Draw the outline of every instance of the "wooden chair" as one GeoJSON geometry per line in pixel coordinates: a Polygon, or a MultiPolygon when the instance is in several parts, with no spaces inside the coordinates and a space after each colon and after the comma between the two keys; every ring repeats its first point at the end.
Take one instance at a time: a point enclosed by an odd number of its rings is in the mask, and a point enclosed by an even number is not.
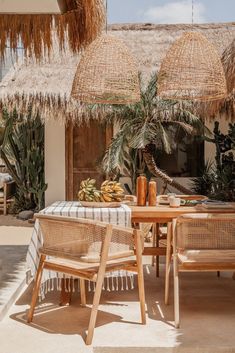
{"type": "Polygon", "coordinates": [[[16,186],[14,181],[10,181],[8,182],[4,182],[2,190],[0,190],[0,209],[2,209],[4,215],[7,215],[7,211],[9,203],[13,201],[12,199],[15,193],[15,188],[16,186]]]}
{"type": "MultiPolygon", "coordinates": [[[[157,245],[156,246],[166,247],[167,245],[167,231],[168,233],[167,227],[166,225],[158,224],[156,225],[155,238],[153,238],[153,242],[157,245]]],[[[200,201],[204,201],[208,199],[208,197],[203,195],[184,195],[178,194],[180,195],[176,195],[176,197],[186,201],[193,201],[197,200],[200,201]]],[[[157,256],[156,259],[156,268],[157,278],[159,275],[159,256],[157,256]]],[[[161,197],[167,201],[168,199],[168,195],[159,195],[159,199],[161,197]]],[[[153,262],[154,264],[154,259],[153,262]]]]}
{"type": "Polygon", "coordinates": [[[80,278],[81,304],[86,305],[85,279],[96,283],[86,342],[86,344],[91,344],[95,327],[97,314],[105,273],[120,270],[126,270],[136,272],[138,276],[138,283],[140,304],[142,323],[146,324],[144,282],[143,273],[142,261],[143,241],[141,232],[130,228],[122,228],[101,222],[90,220],[74,218],[37,214],[34,216],[38,219],[44,242],[43,246],[40,250],[40,260],[33,291],[31,304],[28,316],[28,322],[32,322],[35,307],[39,291],[42,274],[44,269],[57,271],[80,278]]]}
{"type": "Polygon", "coordinates": [[[235,215],[217,214],[195,214],[193,215],[185,215],[180,217],[173,221],[173,253],[174,275],[174,301],[175,327],[179,328],[179,272],[188,271],[235,271],[235,215]]]}

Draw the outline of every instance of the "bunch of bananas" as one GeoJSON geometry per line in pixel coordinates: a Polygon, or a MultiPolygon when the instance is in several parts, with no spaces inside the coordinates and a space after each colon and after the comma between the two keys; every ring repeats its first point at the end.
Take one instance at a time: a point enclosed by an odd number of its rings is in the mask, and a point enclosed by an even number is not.
{"type": "Polygon", "coordinates": [[[122,187],[121,188],[121,184],[115,181],[111,181],[107,180],[102,183],[100,191],[96,189],[96,181],[97,180],[88,178],[80,183],[80,189],[78,193],[78,200],[83,201],[88,201],[93,202],[91,201],[100,202],[111,202],[113,201],[118,202],[122,201],[122,200],[124,196],[124,191],[122,187]]]}
{"type": "Polygon", "coordinates": [[[101,186],[101,190],[100,195],[101,201],[106,202],[117,201],[119,202],[123,200],[124,195],[124,191],[120,183],[113,181],[111,181],[107,180],[103,182],[101,186]]]}
{"type": "Polygon", "coordinates": [[[80,189],[78,193],[78,200],[83,201],[94,201],[98,202],[101,201],[100,196],[100,190],[99,192],[96,188],[96,181],[97,180],[88,178],[88,179],[85,180],[81,182],[80,187],[80,189]]]}

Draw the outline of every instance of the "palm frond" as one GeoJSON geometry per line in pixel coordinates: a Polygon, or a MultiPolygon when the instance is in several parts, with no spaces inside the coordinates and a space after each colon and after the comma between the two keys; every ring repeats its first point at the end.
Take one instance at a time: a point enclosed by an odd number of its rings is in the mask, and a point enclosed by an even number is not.
{"type": "Polygon", "coordinates": [[[142,85],[141,96],[141,101],[133,105],[117,106],[113,106],[113,112],[107,117],[107,121],[115,122],[119,127],[119,131],[113,139],[106,153],[103,163],[104,170],[108,172],[116,169],[120,169],[124,159],[123,152],[126,149],[142,149],[151,144],[163,149],[167,153],[171,153],[176,145],[176,141],[174,137],[179,129],[188,134],[196,134],[201,135],[205,133],[206,129],[203,123],[194,111],[192,103],[188,102],[184,104],[171,100],[164,100],[157,96],[157,75],[154,74],[146,86],[142,85]]]}
{"type": "Polygon", "coordinates": [[[102,163],[104,172],[108,173],[109,174],[121,169],[121,166],[124,160],[124,151],[127,144],[126,137],[122,130],[120,130],[112,140],[106,152],[102,163]]]}

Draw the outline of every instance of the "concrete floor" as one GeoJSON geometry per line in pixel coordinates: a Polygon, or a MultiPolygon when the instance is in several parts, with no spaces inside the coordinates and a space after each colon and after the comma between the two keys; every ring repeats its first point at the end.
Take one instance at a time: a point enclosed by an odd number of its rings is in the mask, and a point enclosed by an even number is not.
{"type": "MultiPolygon", "coordinates": [[[[25,227],[7,226],[2,226],[1,224],[0,229],[0,321],[8,309],[14,302],[22,287],[25,282],[25,258],[27,251],[28,246],[31,236],[32,232],[32,228],[25,227]]],[[[9,215],[4,220],[4,224],[10,224],[9,215]]]]}
{"type": "MultiPolygon", "coordinates": [[[[180,297],[181,329],[175,329],[173,323],[173,308],[172,297],[170,306],[165,306],[163,301],[164,293],[164,265],[161,265],[161,278],[155,278],[155,271],[151,265],[145,265],[145,271],[147,325],[143,326],[139,322],[140,318],[139,307],[137,300],[137,290],[118,292],[104,292],[103,295],[92,347],[86,347],[83,339],[88,323],[90,309],[80,307],[78,293],[74,293],[72,306],[58,307],[58,293],[50,292],[37,310],[33,323],[29,326],[26,322],[25,312],[28,307],[31,295],[31,287],[25,289],[0,325],[0,353],[48,353],[52,352],[60,353],[64,352],[75,353],[89,352],[102,353],[190,353],[235,353],[235,283],[230,274],[224,273],[219,279],[214,273],[208,274],[182,274],[180,282],[181,293],[180,297]]],[[[88,304],[91,303],[92,293],[88,293],[88,304]]]]}
{"type": "MultiPolygon", "coordinates": [[[[85,346],[83,337],[88,324],[90,310],[89,305],[92,299],[92,293],[88,292],[88,308],[82,308],[79,304],[79,293],[74,293],[71,306],[58,307],[59,292],[49,292],[44,301],[40,303],[33,322],[30,326],[26,322],[25,313],[29,306],[33,286],[25,286],[15,303],[0,324],[0,353],[66,353],[85,352],[94,353],[215,353],[235,353],[235,281],[231,279],[231,274],[223,273],[219,279],[215,273],[206,274],[181,274],[180,287],[180,297],[181,329],[175,330],[173,323],[173,303],[171,294],[171,303],[168,307],[164,305],[164,264],[161,264],[161,278],[155,278],[155,269],[149,264],[151,258],[144,258],[146,264],[144,269],[145,279],[147,324],[144,326],[140,324],[140,316],[137,289],[117,292],[103,292],[102,300],[92,347],[85,346]]],[[[0,301],[8,300],[16,287],[24,277],[25,269],[24,257],[31,235],[32,229],[23,227],[12,227],[0,226],[0,257],[2,261],[2,268],[0,290],[0,301]]]]}
{"type": "Polygon", "coordinates": [[[26,227],[32,227],[32,224],[27,221],[24,221],[17,219],[18,218],[14,215],[9,214],[6,216],[0,213],[0,226],[9,226],[26,227]]]}

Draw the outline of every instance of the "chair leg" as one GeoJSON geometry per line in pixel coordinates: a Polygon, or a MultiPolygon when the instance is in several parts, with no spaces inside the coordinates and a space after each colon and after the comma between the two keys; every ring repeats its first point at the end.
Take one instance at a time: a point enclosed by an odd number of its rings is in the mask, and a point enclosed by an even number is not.
{"type": "Polygon", "coordinates": [[[139,296],[140,304],[141,316],[141,320],[142,324],[146,324],[146,320],[145,303],[145,294],[144,281],[143,270],[142,266],[139,266],[138,264],[138,286],[139,296]]]}
{"type": "Polygon", "coordinates": [[[136,255],[137,265],[138,284],[139,296],[140,303],[141,317],[142,324],[146,324],[146,320],[145,303],[145,297],[144,278],[143,272],[142,255],[142,247],[140,238],[137,233],[135,236],[136,255]]]}
{"type": "Polygon", "coordinates": [[[80,279],[80,288],[81,304],[82,306],[86,306],[86,294],[85,281],[84,279],[80,279]]]}
{"type": "Polygon", "coordinates": [[[66,278],[62,278],[61,281],[61,290],[59,304],[61,306],[65,306],[69,304],[69,305],[71,304],[72,296],[72,288],[70,283],[70,279],[66,278]]]}
{"type": "Polygon", "coordinates": [[[4,216],[8,215],[7,214],[7,202],[8,201],[4,200],[3,211],[4,216]]]}
{"type": "Polygon", "coordinates": [[[112,226],[108,225],[103,245],[100,264],[96,283],[96,287],[94,295],[93,302],[90,319],[88,328],[88,332],[86,340],[86,345],[90,345],[92,342],[97,315],[102,289],[105,273],[108,256],[109,247],[112,235],[112,226]]]}
{"type": "Polygon", "coordinates": [[[32,321],[36,304],[40,287],[43,270],[44,265],[44,261],[46,257],[45,255],[41,255],[37,272],[36,276],[35,283],[33,290],[32,298],[30,308],[28,313],[27,322],[29,323],[32,321]]]}
{"type": "Polygon", "coordinates": [[[4,195],[3,202],[3,213],[5,217],[7,214],[7,183],[4,183],[3,190],[4,195]]]}
{"type": "Polygon", "coordinates": [[[97,317],[98,309],[99,304],[101,295],[103,282],[104,278],[105,271],[104,270],[102,274],[101,272],[99,277],[98,275],[98,279],[96,283],[96,287],[94,295],[93,302],[90,319],[88,328],[88,332],[86,340],[86,344],[89,345],[92,343],[93,336],[94,334],[94,330],[96,322],[97,317]]]}
{"type": "Polygon", "coordinates": [[[171,259],[171,249],[172,231],[172,224],[170,223],[168,223],[167,230],[167,240],[166,259],[165,278],[165,304],[168,305],[169,303],[169,291],[170,277],[171,259]]]}
{"type": "Polygon", "coordinates": [[[178,268],[177,257],[178,256],[174,255],[174,308],[175,326],[177,328],[179,328],[180,321],[179,320],[179,285],[178,268]]]}

